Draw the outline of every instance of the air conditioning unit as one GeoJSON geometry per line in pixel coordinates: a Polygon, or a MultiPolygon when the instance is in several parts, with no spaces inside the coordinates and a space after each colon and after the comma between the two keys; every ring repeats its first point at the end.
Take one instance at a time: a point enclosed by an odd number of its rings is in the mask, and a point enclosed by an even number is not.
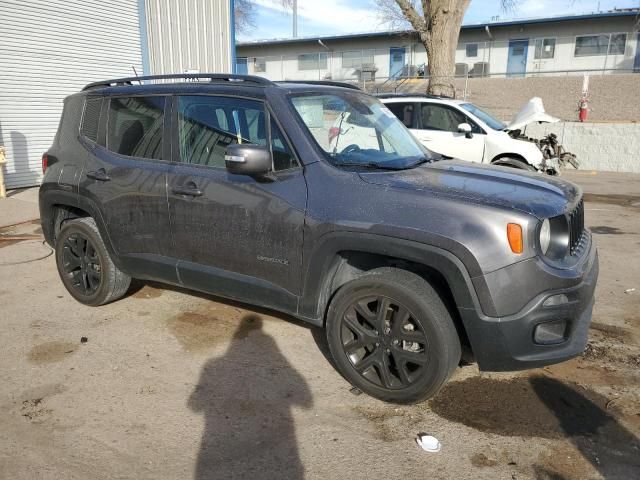
{"type": "Polygon", "coordinates": [[[471,70],[470,75],[472,77],[481,77],[489,75],[489,63],[487,62],[476,62],[478,63],[474,63],[473,69],[471,70]]]}
{"type": "Polygon", "coordinates": [[[463,76],[467,75],[468,71],[468,64],[466,63],[456,63],[455,66],[455,76],[463,76]]]}

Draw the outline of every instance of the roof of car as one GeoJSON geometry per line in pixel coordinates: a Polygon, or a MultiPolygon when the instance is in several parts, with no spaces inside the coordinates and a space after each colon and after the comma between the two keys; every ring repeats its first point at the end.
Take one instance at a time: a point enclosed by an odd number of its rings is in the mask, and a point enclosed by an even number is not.
{"type": "Polygon", "coordinates": [[[226,74],[215,74],[173,74],[127,77],[93,82],[84,87],[82,91],[105,90],[111,93],[126,90],[164,92],[177,89],[187,91],[204,87],[222,87],[226,89],[241,88],[260,89],[266,87],[280,87],[290,89],[305,88],[310,90],[331,87],[335,87],[359,90],[356,85],[341,82],[327,81],[296,81],[274,82],[263,77],[248,75],[226,74]]]}
{"type": "Polygon", "coordinates": [[[456,99],[450,97],[430,95],[428,94],[402,93],[393,93],[389,94],[379,94],[375,96],[382,101],[390,103],[395,102],[420,102],[429,101],[445,103],[452,103],[457,104],[466,103],[462,100],[456,99]]]}

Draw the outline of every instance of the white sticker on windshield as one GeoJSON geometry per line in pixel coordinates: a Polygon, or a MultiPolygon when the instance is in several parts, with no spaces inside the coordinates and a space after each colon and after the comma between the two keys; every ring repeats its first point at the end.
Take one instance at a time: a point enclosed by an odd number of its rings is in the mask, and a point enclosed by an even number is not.
{"type": "Polygon", "coordinates": [[[391,118],[396,118],[394,114],[386,107],[381,107],[381,111],[387,116],[391,118]]]}

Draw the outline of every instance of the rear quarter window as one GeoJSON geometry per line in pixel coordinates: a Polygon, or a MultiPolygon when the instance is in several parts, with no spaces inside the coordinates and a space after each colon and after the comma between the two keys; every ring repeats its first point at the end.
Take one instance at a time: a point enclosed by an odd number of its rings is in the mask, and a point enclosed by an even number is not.
{"type": "Polygon", "coordinates": [[[84,105],[80,132],[83,137],[94,142],[97,141],[100,116],[102,104],[102,98],[87,98],[84,105]]]}

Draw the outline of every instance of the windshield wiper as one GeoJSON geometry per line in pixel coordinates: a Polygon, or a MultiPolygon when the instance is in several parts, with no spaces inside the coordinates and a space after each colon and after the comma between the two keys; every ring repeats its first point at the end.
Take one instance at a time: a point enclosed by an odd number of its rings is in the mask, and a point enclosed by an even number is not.
{"type": "Polygon", "coordinates": [[[373,162],[338,162],[333,165],[340,167],[358,167],[370,169],[391,170],[402,170],[407,167],[396,167],[380,164],[373,162]]]}
{"type": "Polygon", "coordinates": [[[427,157],[427,156],[422,157],[415,162],[406,166],[405,168],[410,169],[426,163],[431,163],[448,158],[442,155],[438,155],[440,156],[427,157]]]}

